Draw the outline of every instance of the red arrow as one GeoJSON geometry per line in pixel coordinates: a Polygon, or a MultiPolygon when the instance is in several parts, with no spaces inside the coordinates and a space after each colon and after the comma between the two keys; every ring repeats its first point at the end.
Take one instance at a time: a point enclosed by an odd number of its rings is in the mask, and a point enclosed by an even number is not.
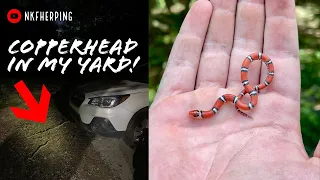
{"type": "Polygon", "coordinates": [[[42,90],[40,98],[40,103],[37,103],[36,99],[34,97],[23,81],[22,80],[17,83],[14,86],[18,92],[29,108],[29,110],[14,107],[10,107],[10,108],[17,118],[20,118],[26,120],[30,120],[36,122],[45,123],[48,112],[48,111],[50,100],[51,95],[47,89],[43,84],[42,89],[42,90]]]}

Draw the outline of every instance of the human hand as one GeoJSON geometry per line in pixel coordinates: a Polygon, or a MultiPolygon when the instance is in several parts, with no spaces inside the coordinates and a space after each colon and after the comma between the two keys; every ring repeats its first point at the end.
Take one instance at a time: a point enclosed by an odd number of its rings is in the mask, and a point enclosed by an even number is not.
{"type": "MultiPolygon", "coordinates": [[[[220,0],[198,0],[191,8],[182,25],[173,47],[155,99],[149,111],[149,175],[150,179],[181,179],[185,180],[216,179],[270,179],[274,180],[279,179],[320,180],[320,142],[313,157],[309,158],[304,148],[300,128],[300,70],[297,26],[295,14],[295,0],[233,0],[226,1],[220,0]],[[276,71],[271,85],[260,91],[258,104],[248,113],[253,119],[245,117],[238,113],[233,104],[224,104],[216,115],[207,119],[195,120],[187,114],[193,109],[210,110],[218,97],[226,93],[238,95],[243,88],[240,78],[240,70],[243,60],[252,52],[262,52],[272,59],[276,71]]],[[[249,80],[252,85],[263,83],[267,75],[266,66],[259,61],[254,61],[249,67],[249,80]]],[[[243,97],[243,102],[250,102],[243,97]]]]}

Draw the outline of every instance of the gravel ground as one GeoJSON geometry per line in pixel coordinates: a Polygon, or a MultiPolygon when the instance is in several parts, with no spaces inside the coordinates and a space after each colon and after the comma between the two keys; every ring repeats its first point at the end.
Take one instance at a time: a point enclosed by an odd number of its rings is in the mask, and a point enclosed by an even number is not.
{"type": "MultiPolygon", "coordinates": [[[[36,123],[19,119],[15,117],[8,106],[13,106],[26,108],[24,103],[12,85],[0,85],[0,179],[7,180],[13,179],[52,180],[66,179],[70,180],[94,180],[98,179],[119,180],[128,180],[132,179],[132,159],[133,151],[121,140],[97,136],[93,137],[87,136],[86,133],[79,129],[74,122],[62,115],[53,102],[51,100],[46,124],[36,123]]],[[[41,86],[32,88],[32,92],[38,100],[41,86]]],[[[54,97],[54,92],[47,87],[54,97]]]]}

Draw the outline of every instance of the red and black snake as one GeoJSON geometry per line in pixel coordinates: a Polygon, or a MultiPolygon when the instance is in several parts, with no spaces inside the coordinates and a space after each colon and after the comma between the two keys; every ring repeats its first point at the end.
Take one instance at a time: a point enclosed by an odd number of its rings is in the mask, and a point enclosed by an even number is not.
{"type": "Polygon", "coordinates": [[[259,91],[265,88],[272,82],[274,75],[274,66],[271,59],[266,55],[260,52],[261,53],[253,53],[247,56],[244,60],[241,67],[241,81],[244,88],[238,96],[231,94],[225,94],[219,97],[216,101],[214,105],[211,109],[206,111],[200,110],[193,110],[189,112],[189,115],[195,118],[201,118],[203,119],[212,117],[217,114],[219,110],[223,105],[225,103],[230,102],[234,103],[236,108],[239,113],[247,117],[253,118],[240,110],[251,110],[257,105],[258,101],[258,95],[259,91]],[[260,60],[266,64],[268,70],[268,74],[264,82],[260,84],[253,87],[249,82],[248,77],[248,72],[250,64],[256,60],[260,60]],[[250,101],[248,104],[241,102],[241,98],[248,93],[250,96],[250,101]]]}

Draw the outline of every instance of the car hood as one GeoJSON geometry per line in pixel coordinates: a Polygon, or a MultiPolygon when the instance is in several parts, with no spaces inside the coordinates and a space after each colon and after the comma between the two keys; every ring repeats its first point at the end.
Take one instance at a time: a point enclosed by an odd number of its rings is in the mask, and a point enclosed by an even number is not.
{"type": "Polygon", "coordinates": [[[121,80],[123,81],[99,81],[83,84],[85,85],[80,86],[77,88],[77,92],[81,92],[86,94],[86,98],[88,98],[100,96],[107,96],[118,95],[131,94],[144,92],[148,92],[148,84],[126,80],[121,80]]]}

